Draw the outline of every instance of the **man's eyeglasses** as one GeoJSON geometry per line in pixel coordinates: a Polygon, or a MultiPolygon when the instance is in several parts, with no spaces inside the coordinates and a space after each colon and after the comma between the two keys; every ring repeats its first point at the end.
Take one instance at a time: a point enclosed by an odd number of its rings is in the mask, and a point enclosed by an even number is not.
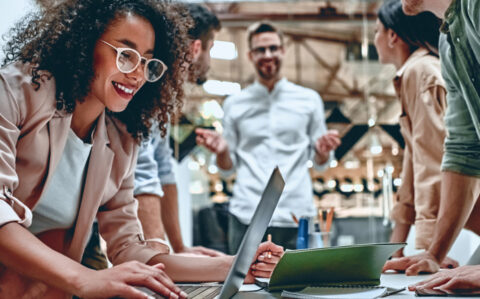
{"type": "Polygon", "coordinates": [[[141,56],[139,52],[133,49],[129,48],[118,48],[103,40],[100,41],[116,50],[117,54],[116,60],[116,64],[119,71],[123,73],[131,73],[137,68],[140,63],[144,63],[144,73],[145,79],[149,82],[154,82],[160,79],[168,68],[161,60],[153,58],[154,59],[147,59],[141,56]]]}
{"type": "Polygon", "coordinates": [[[251,51],[256,55],[265,55],[267,51],[268,50],[271,54],[275,54],[283,47],[280,45],[269,45],[271,46],[263,47],[257,47],[252,49],[251,51]]]}

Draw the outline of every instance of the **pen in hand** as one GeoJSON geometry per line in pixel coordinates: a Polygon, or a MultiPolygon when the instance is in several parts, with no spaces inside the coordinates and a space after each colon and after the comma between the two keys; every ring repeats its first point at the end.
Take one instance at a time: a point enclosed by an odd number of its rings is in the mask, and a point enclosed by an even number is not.
{"type": "MultiPolygon", "coordinates": [[[[271,250],[268,250],[267,254],[267,258],[270,259],[272,257],[272,253],[271,250]]],[[[272,241],[272,237],[271,234],[268,234],[267,237],[267,241],[270,242],[272,241]]]]}

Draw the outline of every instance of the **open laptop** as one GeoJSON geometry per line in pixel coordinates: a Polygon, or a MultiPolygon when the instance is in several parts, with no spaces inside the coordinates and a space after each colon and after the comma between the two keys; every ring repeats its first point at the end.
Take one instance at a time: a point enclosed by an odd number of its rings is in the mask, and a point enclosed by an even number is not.
{"type": "MultiPolygon", "coordinates": [[[[211,299],[215,298],[222,299],[228,299],[234,296],[242,285],[250,267],[252,261],[264,235],[283,190],[285,182],[277,166],[273,171],[262,195],[250,224],[242,240],[241,244],[225,281],[223,285],[216,283],[184,284],[178,284],[179,287],[188,294],[188,299],[211,299]]],[[[158,295],[153,295],[157,298],[164,298],[158,295]]]]}

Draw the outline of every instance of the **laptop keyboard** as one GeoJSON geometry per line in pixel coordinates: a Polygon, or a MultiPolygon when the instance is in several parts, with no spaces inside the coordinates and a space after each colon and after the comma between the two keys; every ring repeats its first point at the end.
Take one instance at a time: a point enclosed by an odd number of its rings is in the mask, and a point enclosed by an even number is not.
{"type": "MultiPolygon", "coordinates": [[[[222,285],[217,283],[202,283],[200,284],[177,284],[177,286],[181,288],[184,292],[188,294],[188,299],[214,299],[218,295],[219,295],[221,291],[222,285]]],[[[166,298],[163,296],[155,293],[145,288],[137,288],[157,299],[166,298]]]]}
{"type": "Polygon", "coordinates": [[[179,285],[179,286],[182,290],[188,294],[188,298],[191,299],[191,298],[196,299],[212,299],[216,297],[220,293],[221,289],[221,285],[215,286],[190,285],[179,285]]]}

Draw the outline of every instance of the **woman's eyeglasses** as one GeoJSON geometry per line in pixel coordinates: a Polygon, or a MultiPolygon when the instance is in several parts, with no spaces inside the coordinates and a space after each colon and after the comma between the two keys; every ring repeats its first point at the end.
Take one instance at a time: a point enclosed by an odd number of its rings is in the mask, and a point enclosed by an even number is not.
{"type": "Polygon", "coordinates": [[[149,82],[154,82],[160,79],[168,68],[161,60],[153,58],[154,59],[147,59],[141,56],[139,52],[133,49],[129,48],[118,48],[103,40],[100,41],[116,50],[117,54],[116,60],[116,64],[119,71],[123,73],[130,73],[134,71],[138,66],[141,62],[144,63],[144,73],[145,79],[149,82]]]}

